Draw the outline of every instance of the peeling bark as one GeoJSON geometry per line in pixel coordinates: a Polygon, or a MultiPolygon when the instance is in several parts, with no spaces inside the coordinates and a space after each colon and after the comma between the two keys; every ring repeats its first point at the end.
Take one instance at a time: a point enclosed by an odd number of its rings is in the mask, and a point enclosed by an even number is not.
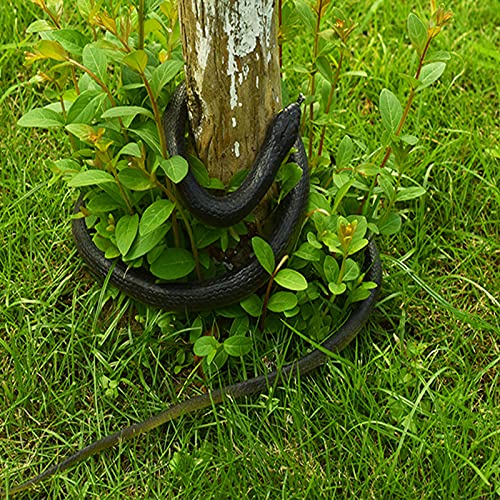
{"type": "Polygon", "coordinates": [[[179,0],[179,9],[189,102],[190,124],[195,140],[196,152],[207,167],[210,175],[227,182],[238,170],[250,167],[263,140],[270,120],[281,108],[280,72],[276,31],[275,0],[179,0]]]}

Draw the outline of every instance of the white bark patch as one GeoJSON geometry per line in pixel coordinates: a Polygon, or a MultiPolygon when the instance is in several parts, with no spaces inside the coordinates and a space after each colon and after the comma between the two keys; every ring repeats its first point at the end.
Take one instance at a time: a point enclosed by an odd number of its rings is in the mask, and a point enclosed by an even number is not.
{"type": "Polygon", "coordinates": [[[200,72],[194,76],[201,89],[201,81],[208,58],[213,49],[212,45],[213,39],[212,34],[214,30],[212,24],[217,16],[222,17],[224,30],[228,38],[227,51],[228,49],[227,74],[230,78],[230,105],[233,110],[238,104],[237,83],[241,84],[248,75],[248,67],[240,69],[237,64],[238,60],[255,51],[258,42],[271,59],[272,33],[272,24],[274,12],[273,6],[274,0],[192,0],[193,12],[202,13],[206,24],[204,30],[200,25],[198,33],[198,37],[195,49],[198,55],[200,72]]]}
{"type": "MultiPolygon", "coordinates": [[[[224,21],[224,27],[228,37],[228,56],[227,73],[230,78],[231,83],[230,88],[230,105],[233,110],[238,103],[236,76],[240,71],[237,64],[238,59],[242,58],[256,50],[258,40],[264,49],[270,54],[271,40],[271,31],[273,15],[273,0],[238,0],[233,9],[227,9],[224,21]]],[[[248,67],[246,67],[246,73],[243,68],[243,78],[246,78],[248,74],[248,67]]]]}
{"type": "Polygon", "coordinates": [[[238,158],[240,157],[240,145],[238,141],[237,140],[234,144],[234,153],[237,159],[238,158]]]}

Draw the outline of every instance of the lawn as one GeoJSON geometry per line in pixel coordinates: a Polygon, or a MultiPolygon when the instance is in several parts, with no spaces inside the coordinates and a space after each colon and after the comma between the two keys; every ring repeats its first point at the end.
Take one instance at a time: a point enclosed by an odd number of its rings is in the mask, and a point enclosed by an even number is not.
{"type": "MultiPolygon", "coordinates": [[[[500,131],[500,78],[500,11],[495,0],[472,2],[458,0],[447,6],[454,12],[453,20],[436,41],[436,47],[452,54],[441,80],[417,96],[406,128],[420,138],[421,151],[408,174],[427,190],[424,196],[403,206],[403,228],[397,236],[378,238],[385,274],[381,299],[368,326],[349,347],[311,375],[247,401],[227,403],[181,419],[88,460],[36,487],[35,493],[52,498],[450,498],[484,499],[500,496],[500,131]]],[[[142,306],[96,282],[78,258],[71,236],[69,217],[78,194],[61,182],[51,182],[50,162],[69,149],[69,140],[59,132],[19,128],[15,122],[31,108],[47,104],[41,90],[29,83],[34,70],[24,66],[24,53],[34,41],[24,30],[39,14],[34,3],[1,1],[0,12],[0,298],[0,490],[19,483],[94,440],[166,408],[170,402],[198,393],[204,383],[193,366],[177,375],[172,371],[178,347],[169,332],[158,327],[163,312],[142,306]]],[[[332,129],[326,144],[333,150],[346,132],[375,145],[382,131],[377,106],[379,93],[385,86],[404,100],[408,87],[401,75],[412,64],[405,24],[410,10],[425,18],[429,2],[345,1],[342,8],[359,24],[351,40],[348,70],[365,72],[367,76],[341,81],[339,89],[339,127],[332,129]]],[[[213,387],[266,369],[298,354],[283,351],[298,340],[293,332],[283,331],[281,337],[262,337],[244,363],[210,381],[213,387]]],[[[308,40],[291,40],[284,51],[285,65],[304,61],[308,40]]]]}

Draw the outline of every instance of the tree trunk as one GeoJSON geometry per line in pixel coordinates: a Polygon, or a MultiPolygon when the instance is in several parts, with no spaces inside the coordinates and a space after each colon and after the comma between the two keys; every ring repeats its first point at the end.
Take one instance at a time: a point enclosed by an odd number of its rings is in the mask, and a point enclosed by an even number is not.
{"type": "Polygon", "coordinates": [[[210,175],[227,182],[238,170],[251,167],[262,142],[269,122],[281,107],[281,90],[276,29],[275,0],[179,0],[179,12],[186,69],[190,123],[195,142],[196,153],[206,166],[210,175]]]}

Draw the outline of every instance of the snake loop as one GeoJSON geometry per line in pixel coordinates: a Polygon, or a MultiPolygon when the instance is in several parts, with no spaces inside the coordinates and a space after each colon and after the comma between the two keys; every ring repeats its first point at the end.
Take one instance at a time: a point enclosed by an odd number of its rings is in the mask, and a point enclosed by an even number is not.
{"type": "MultiPolygon", "coordinates": [[[[300,107],[298,103],[293,103],[276,116],[269,128],[263,146],[253,167],[239,190],[222,197],[216,197],[200,186],[191,172],[177,187],[189,208],[201,219],[213,225],[228,225],[249,213],[268,190],[281,163],[293,145],[295,150],[289,158],[300,166],[302,174],[297,184],[279,205],[275,224],[268,241],[278,260],[290,249],[299,233],[308,199],[309,187],[309,178],[307,158],[302,141],[298,135],[298,128],[300,120],[300,107]]],[[[191,311],[209,310],[238,302],[265,284],[269,276],[254,255],[244,266],[212,279],[195,281],[158,283],[158,279],[146,270],[130,268],[119,259],[115,261],[105,258],[104,253],[96,247],[83,218],[72,220],[73,236],[79,253],[94,274],[103,280],[110,274],[110,282],[127,294],[144,303],[168,310],[191,311]]],[[[185,136],[187,114],[184,85],[180,85],[174,94],[164,116],[164,131],[171,154],[180,154],[186,157],[185,136]]],[[[84,201],[80,198],[74,210],[79,211],[84,201]]]]}

